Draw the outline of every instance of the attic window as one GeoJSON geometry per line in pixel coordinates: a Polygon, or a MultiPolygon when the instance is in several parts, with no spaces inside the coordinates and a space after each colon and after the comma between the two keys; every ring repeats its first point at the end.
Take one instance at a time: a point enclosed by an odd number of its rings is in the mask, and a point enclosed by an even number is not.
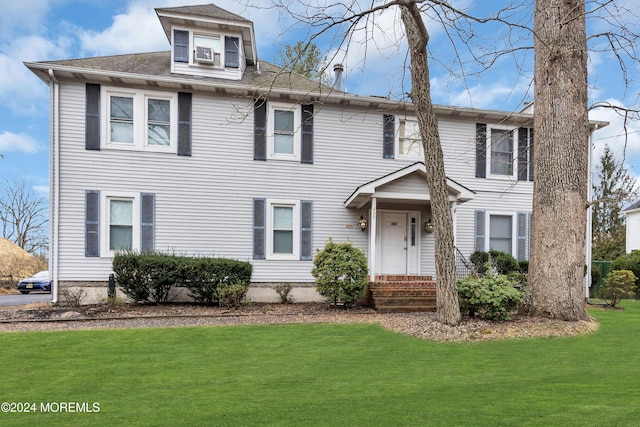
{"type": "Polygon", "coordinates": [[[193,41],[194,43],[193,47],[194,55],[194,62],[202,64],[210,64],[216,67],[221,67],[221,42],[219,36],[210,36],[194,35],[193,41]]]}

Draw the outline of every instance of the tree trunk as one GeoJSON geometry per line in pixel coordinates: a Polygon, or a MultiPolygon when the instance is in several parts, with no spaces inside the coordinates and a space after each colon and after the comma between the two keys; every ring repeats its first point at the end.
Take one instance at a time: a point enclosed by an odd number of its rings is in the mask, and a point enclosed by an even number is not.
{"type": "Polygon", "coordinates": [[[429,36],[417,6],[413,1],[401,4],[401,15],[406,31],[410,51],[412,84],[411,98],[415,106],[416,114],[422,138],[426,165],[426,179],[430,194],[433,219],[435,227],[436,287],[438,321],[448,325],[458,325],[461,319],[458,301],[454,247],[452,214],[448,198],[448,192],[444,164],[444,158],[438,130],[437,118],[434,112],[430,94],[429,72],[426,48],[429,36]]]}
{"type": "Polygon", "coordinates": [[[587,54],[584,0],[537,0],[534,19],[535,85],[534,130],[536,141],[534,145],[534,185],[531,250],[527,290],[522,310],[524,314],[567,320],[587,319],[583,286],[584,278],[588,173],[589,133],[587,102],[587,54]]]}

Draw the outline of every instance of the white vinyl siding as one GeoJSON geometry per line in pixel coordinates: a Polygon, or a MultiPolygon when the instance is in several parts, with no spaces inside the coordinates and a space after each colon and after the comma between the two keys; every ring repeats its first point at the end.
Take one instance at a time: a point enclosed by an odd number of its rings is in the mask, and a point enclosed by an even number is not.
{"type": "MultiPolygon", "coordinates": [[[[156,194],[155,250],[197,255],[226,257],[251,261],[254,266],[252,282],[313,282],[311,262],[287,259],[253,259],[253,199],[262,197],[269,201],[294,201],[300,205],[305,200],[313,200],[313,256],[331,238],[336,242],[349,241],[366,253],[368,249],[367,232],[362,233],[356,224],[361,215],[369,219],[369,208],[347,209],[343,203],[357,187],[415,162],[415,158],[395,159],[383,158],[383,113],[373,115],[369,109],[326,104],[314,110],[313,139],[313,165],[287,161],[255,162],[253,147],[254,129],[253,120],[233,120],[238,111],[251,111],[253,100],[215,94],[193,93],[192,108],[191,157],[169,156],[153,151],[85,150],[85,83],[63,81],[60,92],[60,226],[60,280],[106,281],[111,270],[111,257],[102,252],[100,257],[85,257],[84,245],[85,229],[84,205],[86,190],[97,190],[102,195],[100,209],[104,216],[107,196],[127,196],[128,192],[139,199],[141,192],[156,194]]],[[[467,257],[474,249],[474,211],[500,205],[506,212],[531,211],[532,182],[475,178],[475,121],[444,117],[439,119],[447,176],[477,193],[475,199],[456,207],[456,244],[467,257]]],[[[434,234],[424,234],[422,225],[430,213],[428,205],[410,207],[421,212],[421,274],[434,275],[434,234]]],[[[407,192],[418,191],[419,180],[413,177],[405,183],[407,192]]],[[[105,219],[101,217],[100,244],[105,242],[105,219]]],[[[394,182],[387,189],[402,190],[394,182]]],[[[378,209],[394,209],[379,202],[378,209]]],[[[139,227],[139,216],[134,216],[134,227],[139,227]]],[[[103,107],[101,118],[108,117],[103,107]]]]}

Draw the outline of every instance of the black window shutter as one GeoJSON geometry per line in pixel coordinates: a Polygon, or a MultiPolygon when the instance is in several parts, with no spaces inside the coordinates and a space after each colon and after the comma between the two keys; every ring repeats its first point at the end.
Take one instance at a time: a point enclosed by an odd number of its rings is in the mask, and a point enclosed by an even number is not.
{"type": "Polygon", "coordinates": [[[231,37],[227,36],[225,39],[225,66],[231,68],[239,68],[239,37],[231,37]]]}
{"type": "Polygon", "coordinates": [[[486,219],[485,210],[475,210],[475,251],[485,251],[486,245],[485,238],[486,240],[486,224],[485,226],[486,219]]]}
{"type": "Polygon", "coordinates": [[[100,191],[88,190],[85,193],[85,257],[100,257],[99,232],[100,202],[100,191]]]}
{"type": "Polygon", "coordinates": [[[191,156],[192,152],[191,130],[192,124],[192,93],[178,92],[178,141],[177,154],[181,156],[191,156]]]}
{"type": "Polygon", "coordinates": [[[388,158],[393,159],[395,156],[395,115],[383,115],[383,158],[388,158]]]}
{"type": "Polygon", "coordinates": [[[302,133],[301,140],[302,144],[301,151],[301,163],[312,164],[313,162],[313,104],[302,105],[302,133]]]}
{"type": "Polygon", "coordinates": [[[88,150],[100,150],[100,85],[98,84],[86,83],[86,109],[85,132],[85,148],[88,150]]]}
{"type": "Polygon", "coordinates": [[[476,126],[476,178],[486,178],[486,173],[487,145],[487,125],[482,123],[477,123],[476,126]]]}
{"type": "Polygon", "coordinates": [[[266,100],[260,99],[256,99],[254,102],[254,160],[266,160],[267,156],[266,131],[266,114],[267,106],[266,100]]]}
{"type": "Polygon", "coordinates": [[[266,259],[266,223],[266,199],[257,198],[253,200],[253,259],[266,259]]]}
{"type": "Polygon", "coordinates": [[[312,234],[313,228],[313,201],[301,201],[301,235],[300,260],[313,260],[313,238],[312,234]]]}
{"type": "Polygon", "coordinates": [[[174,47],[174,62],[189,62],[189,32],[182,30],[174,30],[174,47]]]}
{"type": "Polygon", "coordinates": [[[518,180],[526,181],[528,178],[528,132],[527,128],[522,127],[518,129],[518,180]]]}
{"type": "Polygon", "coordinates": [[[155,248],[155,194],[151,193],[141,193],[141,244],[140,248],[141,252],[153,252],[155,248]]]}
{"type": "Polygon", "coordinates": [[[520,261],[528,259],[528,232],[529,228],[528,223],[528,213],[519,212],[517,215],[517,254],[516,258],[520,261]]]}

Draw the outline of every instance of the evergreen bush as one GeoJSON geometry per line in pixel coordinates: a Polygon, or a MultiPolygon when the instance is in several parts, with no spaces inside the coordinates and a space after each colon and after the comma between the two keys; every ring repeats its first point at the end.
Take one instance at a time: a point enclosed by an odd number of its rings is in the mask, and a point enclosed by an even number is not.
{"type": "Polygon", "coordinates": [[[633,296],[636,286],[636,277],[632,271],[628,270],[611,270],[604,280],[604,283],[600,286],[600,290],[604,299],[611,307],[615,307],[621,299],[633,296]]]}
{"type": "Polygon", "coordinates": [[[311,272],[315,279],[318,293],[333,300],[335,306],[339,301],[346,307],[351,307],[363,293],[367,286],[367,276],[368,270],[366,258],[362,252],[349,243],[334,243],[330,238],[323,250],[318,252],[314,258],[314,267],[311,272]]]}
{"type": "Polygon", "coordinates": [[[632,271],[636,278],[635,286],[636,284],[636,298],[640,298],[640,250],[635,250],[630,253],[625,254],[619,257],[614,260],[611,266],[611,270],[627,270],[632,271]]]}

